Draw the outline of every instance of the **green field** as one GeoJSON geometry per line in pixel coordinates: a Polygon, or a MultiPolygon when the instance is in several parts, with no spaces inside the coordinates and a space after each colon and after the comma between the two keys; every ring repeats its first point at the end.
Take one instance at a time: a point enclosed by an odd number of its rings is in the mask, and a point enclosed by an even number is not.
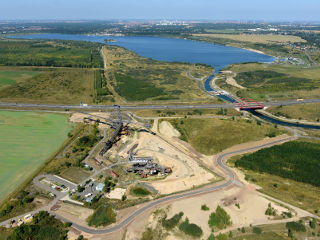
{"type": "Polygon", "coordinates": [[[38,73],[36,72],[17,71],[1,71],[0,69],[0,88],[6,87],[7,86],[16,84],[16,83],[21,81],[26,80],[34,76],[38,75],[38,73]]]}
{"type": "Polygon", "coordinates": [[[103,62],[99,50],[104,44],[86,42],[76,41],[52,40],[1,40],[0,43],[0,65],[9,66],[32,66],[65,67],[94,68],[103,67],[103,62]]]}
{"type": "Polygon", "coordinates": [[[319,122],[320,120],[320,103],[309,103],[307,104],[290,105],[284,106],[273,106],[268,108],[267,111],[277,116],[281,117],[285,117],[291,119],[307,120],[315,122],[319,122]]]}
{"type": "Polygon", "coordinates": [[[68,133],[72,128],[72,124],[67,122],[67,115],[53,114],[47,114],[31,112],[20,112],[0,111],[0,162],[1,166],[0,171],[0,201],[1,201],[20,185],[56,151],[66,138],[68,133]]]}
{"type": "Polygon", "coordinates": [[[284,131],[274,127],[273,125],[260,123],[255,121],[240,119],[231,120],[233,119],[190,119],[192,118],[180,120],[176,119],[168,121],[181,133],[181,139],[188,142],[199,152],[207,155],[211,155],[219,152],[234,145],[262,139],[267,136],[275,136],[285,132],[284,131]]]}
{"type": "MultiPolygon", "coordinates": [[[[0,101],[5,102],[43,103],[75,104],[79,104],[81,101],[89,104],[93,102],[94,88],[94,71],[90,69],[70,68],[41,68],[33,67],[29,69],[33,69],[37,71],[37,75],[25,80],[21,80],[15,84],[6,87],[2,89],[0,88],[0,101]]],[[[27,69],[20,67],[10,67],[10,71],[14,71],[18,74],[20,69],[27,69]]]]}
{"type": "Polygon", "coordinates": [[[224,74],[220,74],[220,79],[216,82],[221,88],[231,92],[240,97],[249,97],[258,100],[264,101],[289,99],[310,98],[317,98],[320,93],[320,68],[304,68],[300,66],[273,64],[267,64],[250,63],[246,64],[239,64],[231,65],[225,69],[232,71],[235,81],[247,89],[240,89],[231,85],[226,83],[226,77],[224,74]]]}
{"type": "Polygon", "coordinates": [[[196,78],[206,78],[212,73],[213,68],[209,66],[201,64],[194,64],[158,61],[148,58],[144,58],[133,52],[123,48],[114,46],[107,46],[102,49],[107,60],[107,69],[106,76],[111,88],[120,96],[130,101],[157,101],[161,100],[163,101],[174,100],[179,101],[183,100],[190,101],[208,101],[206,93],[199,88],[200,81],[193,79],[196,78]]]}

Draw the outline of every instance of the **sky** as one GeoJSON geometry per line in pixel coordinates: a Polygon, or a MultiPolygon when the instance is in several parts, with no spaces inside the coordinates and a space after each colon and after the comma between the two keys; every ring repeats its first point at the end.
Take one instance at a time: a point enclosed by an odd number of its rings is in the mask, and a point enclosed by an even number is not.
{"type": "Polygon", "coordinates": [[[0,20],[42,20],[49,19],[66,20],[93,19],[97,20],[118,19],[161,19],[208,20],[253,20],[276,21],[320,21],[320,0],[0,0],[0,20]]]}

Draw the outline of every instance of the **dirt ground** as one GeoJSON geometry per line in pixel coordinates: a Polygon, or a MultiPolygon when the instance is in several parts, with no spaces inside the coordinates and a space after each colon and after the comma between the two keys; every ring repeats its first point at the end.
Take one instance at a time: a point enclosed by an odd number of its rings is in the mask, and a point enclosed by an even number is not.
{"type": "Polygon", "coordinates": [[[89,216],[93,214],[93,210],[84,207],[78,206],[72,204],[66,203],[62,203],[58,205],[60,205],[60,208],[55,212],[59,215],[67,219],[73,220],[72,221],[80,224],[86,226],[87,224],[86,220],[89,216]]]}
{"type": "MultiPolygon", "coordinates": [[[[105,118],[106,118],[110,117],[110,113],[106,112],[88,112],[90,113],[88,114],[78,112],[76,112],[72,114],[69,119],[70,122],[78,123],[82,123],[84,122],[84,118],[90,118],[96,120],[100,119],[101,121],[105,121],[104,117],[105,118]],[[91,114],[95,116],[91,116],[89,114],[91,114]],[[100,117],[102,118],[99,118],[100,117]]],[[[99,128],[103,129],[105,128],[109,128],[109,126],[105,124],[99,124],[99,128]]]]}
{"type": "Polygon", "coordinates": [[[174,128],[168,121],[162,121],[159,125],[159,129],[160,133],[168,137],[179,137],[180,135],[179,131],[174,128]]]}
{"type": "Polygon", "coordinates": [[[246,89],[246,88],[237,83],[238,82],[234,79],[235,75],[235,74],[233,75],[228,75],[226,79],[226,83],[235,87],[242,89],[246,89]]]}
{"type": "MultiPolygon", "coordinates": [[[[193,187],[209,183],[215,179],[214,175],[200,166],[195,159],[186,153],[186,149],[180,145],[176,138],[175,132],[172,126],[167,121],[159,127],[164,134],[159,133],[155,136],[149,133],[140,132],[139,137],[125,148],[117,154],[126,159],[128,155],[127,152],[132,148],[134,144],[138,144],[137,151],[137,156],[150,156],[159,161],[160,164],[172,168],[173,173],[166,177],[165,179],[148,183],[161,194],[168,194],[189,189],[193,187]]],[[[157,127],[153,126],[152,130],[157,132],[157,127]]],[[[155,121],[155,126],[159,121],[155,121]]]]}

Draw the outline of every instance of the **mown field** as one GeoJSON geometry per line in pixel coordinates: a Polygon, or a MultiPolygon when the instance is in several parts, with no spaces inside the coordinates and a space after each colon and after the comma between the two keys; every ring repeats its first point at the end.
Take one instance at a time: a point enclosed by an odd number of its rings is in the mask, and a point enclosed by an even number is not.
{"type": "Polygon", "coordinates": [[[7,66],[39,66],[62,67],[94,68],[98,68],[103,67],[103,61],[100,55],[100,48],[104,45],[102,44],[76,41],[49,40],[0,40],[0,65],[7,66]]]}
{"type": "Polygon", "coordinates": [[[307,103],[309,104],[289,105],[285,106],[269,107],[267,111],[277,116],[284,117],[291,119],[307,120],[315,122],[319,122],[320,118],[320,103],[307,103]]]}
{"type": "Polygon", "coordinates": [[[106,46],[103,50],[107,60],[107,80],[109,80],[111,85],[118,95],[130,101],[161,100],[189,100],[187,101],[202,100],[207,101],[207,97],[206,93],[200,90],[198,85],[198,81],[187,76],[187,71],[194,75],[194,77],[200,78],[209,76],[213,71],[212,67],[201,65],[194,65],[183,63],[175,63],[163,62],[141,57],[135,53],[120,47],[112,46],[106,46]]]}
{"type": "Polygon", "coordinates": [[[319,215],[320,209],[320,193],[318,168],[319,142],[313,142],[295,141],[261,150],[250,155],[238,156],[234,157],[229,160],[229,164],[232,166],[236,165],[244,172],[247,180],[256,184],[262,187],[260,191],[281,200],[316,214],[319,215]]]}
{"type": "Polygon", "coordinates": [[[299,37],[290,35],[284,35],[264,34],[194,34],[194,36],[212,38],[220,38],[243,42],[258,43],[268,44],[269,43],[287,43],[292,42],[290,43],[299,42],[306,42],[305,40],[299,37]]]}
{"type": "Polygon", "coordinates": [[[39,74],[37,72],[27,71],[15,71],[1,70],[0,68],[0,89],[5,87],[8,86],[16,84],[18,82],[24,81],[37,75],[39,74]]]}
{"type": "Polygon", "coordinates": [[[286,43],[293,42],[300,42],[304,40],[299,37],[293,36],[272,35],[258,34],[194,34],[188,37],[189,39],[208,42],[217,44],[228,45],[236,47],[249,49],[253,49],[264,52],[269,55],[276,56],[291,56],[304,57],[306,55],[291,47],[287,46],[286,47],[286,43]]]}
{"type": "MultiPolygon", "coordinates": [[[[94,71],[90,69],[70,68],[43,68],[33,67],[29,69],[33,76],[31,76],[27,79],[20,79],[15,83],[6,87],[0,88],[0,101],[5,102],[42,103],[79,104],[82,100],[85,103],[93,103],[95,94],[94,83],[94,71]]],[[[27,69],[18,67],[12,68],[11,66],[10,70],[10,74],[14,76],[20,76],[20,69],[27,69]]],[[[6,68],[0,68],[0,74],[2,69],[8,69],[6,68]]]]}
{"type": "Polygon", "coordinates": [[[225,149],[234,145],[256,140],[262,139],[268,136],[273,137],[285,132],[283,130],[276,128],[272,125],[249,120],[239,119],[192,119],[188,118],[186,119],[174,119],[169,121],[181,134],[181,139],[188,142],[199,152],[207,155],[211,155],[220,152],[225,149]]]}
{"type": "Polygon", "coordinates": [[[221,79],[217,81],[217,84],[224,89],[226,89],[241,97],[249,97],[254,99],[263,101],[304,98],[317,98],[320,94],[320,68],[304,68],[296,66],[269,64],[248,63],[250,64],[243,64],[231,65],[226,69],[231,71],[237,75],[233,78],[240,84],[247,89],[240,89],[232,86],[226,83],[225,78],[222,74],[221,79]]]}
{"type": "Polygon", "coordinates": [[[55,152],[67,137],[67,133],[72,129],[72,124],[67,122],[67,115],[27,112],[20,112],[0,111],[0,162],[1,166],[0,171],[0,201],[3,199],[21,184],[55,152]]]}

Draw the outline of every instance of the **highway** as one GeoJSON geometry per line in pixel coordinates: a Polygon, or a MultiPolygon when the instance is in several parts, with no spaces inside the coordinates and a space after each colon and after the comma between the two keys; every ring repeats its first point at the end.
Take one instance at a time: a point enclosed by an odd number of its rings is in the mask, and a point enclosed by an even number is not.
{"type": "MultiPolygon", "coordinates": [[[[222,103],[220,104],[207,104],[185,105],[181,104],[177,105],[142,105],[144,104],[138,105],[121,105],[121,109],[126,110],[142,110],[146,109],[163,110],[174,110],[197,109],[204,109],[227,108],[235,108],[235,105],[231,103],[222,103]]],[[[103,110],[112,110],[114,109],[113,105],[94,105],[82,106],[78,105],[48,104],[40,104],[16,103],[0,102],[0,107],[7,108],[7,107],[12,108],[22,108],[45,109],[70,109],[103,110]]],[[[264,102],[262,104],[267,107],[269,106],[292,105],[296,104],[313,103],[320,103],[320,99],[306,99],[303,101],[291,100],[264,102]]]]}

